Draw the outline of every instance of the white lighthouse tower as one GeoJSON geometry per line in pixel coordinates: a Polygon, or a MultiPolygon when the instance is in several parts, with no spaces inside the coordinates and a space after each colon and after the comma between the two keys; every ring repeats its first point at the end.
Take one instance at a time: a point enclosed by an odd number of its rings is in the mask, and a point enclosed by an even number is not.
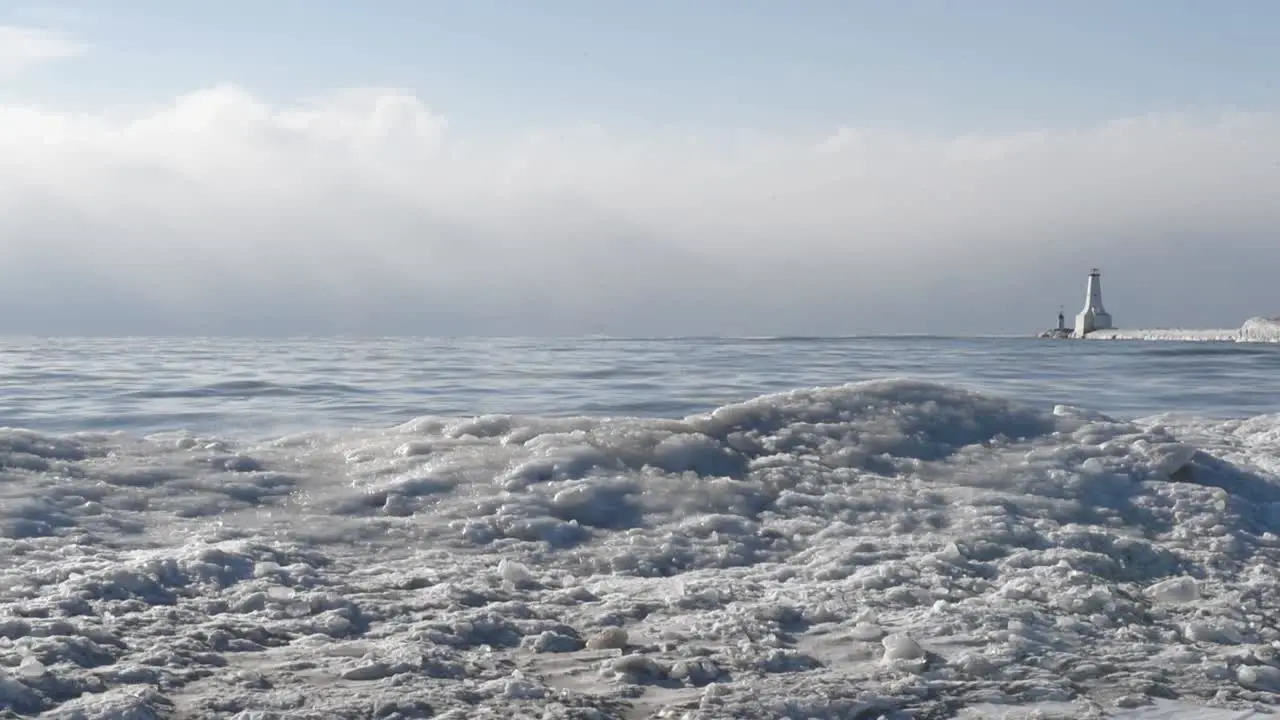
{"type": "Polygon", "coordinates": [[[1075,318],[1075,336],[1082,337],[1095,330],[1108,329],[1113,328],[1111,315],[1105,311],[1102,301],[1100,281],[1100,271],[1094,268],[1089,275],[1086,300],[1084,308],[1075,318]]]}

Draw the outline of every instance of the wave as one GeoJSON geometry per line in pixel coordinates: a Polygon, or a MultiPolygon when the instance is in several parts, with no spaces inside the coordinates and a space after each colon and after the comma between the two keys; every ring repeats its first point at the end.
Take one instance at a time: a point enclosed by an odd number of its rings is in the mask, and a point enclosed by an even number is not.
{"type": "Polygon", "coordinates": [[[1131,706],[1167,708],[1170,698],[1240,710],[1278,698],[1280,665],[1270,648],[1279,641],[1280,417],[1225,421],[1165,416],[1125,421],[1066,405],[1045,411],[1003,398],[907,378],[770,394],[681,419],[514,416],[423,417],[389,429],[297,434],[261,443],[180,433],[134,438],[115,433],[48,434],[0,429],[0,666],[0,709],[93,717],[260,713],[293,717],[377,714],[578,717],[759,717],[944,717],[964,708],[1065,706],[1075,718],[1131,706]]]}

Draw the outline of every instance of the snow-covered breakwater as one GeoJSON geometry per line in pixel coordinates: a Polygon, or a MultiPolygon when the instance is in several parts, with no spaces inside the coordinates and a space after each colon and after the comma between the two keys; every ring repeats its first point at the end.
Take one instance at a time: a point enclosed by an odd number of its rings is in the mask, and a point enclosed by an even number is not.
{"type": "Polygon", "coordinates": [[[1280,342],[1280,318],[1255,317],[1248,320],[1238,329],[1191,329],[1169,328],[1141,329],[1116,329],[1096,330],[1085,335],[1086,339],[1107,340],[1128,340],[1206,342],[1280,342]]]}

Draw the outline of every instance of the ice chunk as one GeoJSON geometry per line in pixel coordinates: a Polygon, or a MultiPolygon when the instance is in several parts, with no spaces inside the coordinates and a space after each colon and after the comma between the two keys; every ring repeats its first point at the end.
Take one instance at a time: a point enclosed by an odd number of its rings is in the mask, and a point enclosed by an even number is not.
{"type": "Polygon", "coordinates": [[[1183,631],[1184,637],[1191,641],[1234,645],[1242,642],[1242,636],[1238,629],[1229,623],[1219,621],[1209,622],[1192,621],[1185,624],[1183,631]]]}
{"type": "Polygon", "coordinates": [[[1200,597],[1199,588],[1194,578],[1187,576],[1172,578],[1158,582],[1147,588],[1147,593],[1152,600],[1159,603],[1187,603],[1195,601],[1200,597]]]}
{"type": "Polygon", "coordinates": [[[881,638],[885,635],[885,631],[877,625],[871,622],[857,622],[849,632],[850,637],[857,640],[868,641],[874,641],[881,638]]]}
{"type": "Polygon", "coordinates": [[[1280,692],[1280,668],[1267,665],[1241,665],[1237,670],[1237,681],[1243,686],[1250,688],[1275,692],[1280,692]]]}
{"type": "Polygon", "coordinates": [[[27,678],[37,678],[44,674],[46,670],[45,666],[33,655],[25,655],[18,666],[17,671],[20,676],[27,678]]]}
{"type": "Polygon", "coordinates": [[[533,575],[526,566],[518,562],[504,558],[499,562],[497,570],[499,575],[507,585],[514,587],[521,587],[533,583],[534,579],[533,575]]]}
{"type": "Polygon", "coordinates": [[[913,639],[906,634],[896,633],[887,636],[881,640],[884,650],[884,660],[887,661],[920,659],[925,656],[925,650],[913,639]]]}
{"type": "Polygon", "coordinates": [[[607,628],[588,638],[586,645],[587,649],[595,650],[606,649],[623,649],[627,647],[629,643],[628,634],[623,628],[607,628]]]}

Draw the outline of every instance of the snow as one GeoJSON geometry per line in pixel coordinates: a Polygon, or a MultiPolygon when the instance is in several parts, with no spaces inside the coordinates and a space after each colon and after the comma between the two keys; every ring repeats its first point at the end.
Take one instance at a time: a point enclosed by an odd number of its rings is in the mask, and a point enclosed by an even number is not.
{"type": "Polygon", "coordinates": [[[1256,317],[1248,320],[1238,329],[1113,329],[1093,331],[1084,337],[1088,339],[1111,340],[1183,341],[1188,342],[1258,342],[1273,343],[1280,342],[1280,318],[1266,318],[1256,317]]]}
{"type": "Polygon", "coordinates": [[[424,417],[394,428],[292,435],[265,442],[187,435],[47,434],[0,429],[0,711],[64,718],[238,717],[243,718],[818,718],[983,717],[1248,718],[1269,716],[1280,697],[1280,460],[1280,416],[1225,421],[1158,416],[1129,422],[1069,406],[1046,411],[944,385],[897,379],[779,393],[686,418],[424,417]]]}

